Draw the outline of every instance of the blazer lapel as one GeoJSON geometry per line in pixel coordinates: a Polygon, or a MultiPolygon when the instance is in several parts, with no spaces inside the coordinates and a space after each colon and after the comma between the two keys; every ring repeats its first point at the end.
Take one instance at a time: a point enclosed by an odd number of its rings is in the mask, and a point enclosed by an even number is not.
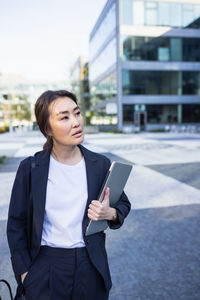
{"type": "Polygon", "coordinates": [[[48,176],[49,166],[50,154],[51,148],[47,148],[49,149],[43,151],[36,156],[36,163],[35,168],[32,168],[32,182],[33,204],[33,213],[34,211],[33,220],[36,222],[33,225],[35,228],[37,236],[37,239],[39,243],[41,242],[41,238],[43,225],[45,208],[46,196],[46,192],[48,176]]]}
{"type": "Polygon", "coordinates": [[[87,213],[89,206],[89,205],[93,199],[94,201],[97,197],[97,188],[99,179],[98,176],[97,164],[97,160],[96,156],[92,155],[90,151],[89,151],[84,147],[82,145],[78,145],[84,157],[86,166],[87,185],[88,191],[88,197],[85,209],[82,225],[83,234],[85,234],[86,228],[88,224],[89,220],[87,213]]]}

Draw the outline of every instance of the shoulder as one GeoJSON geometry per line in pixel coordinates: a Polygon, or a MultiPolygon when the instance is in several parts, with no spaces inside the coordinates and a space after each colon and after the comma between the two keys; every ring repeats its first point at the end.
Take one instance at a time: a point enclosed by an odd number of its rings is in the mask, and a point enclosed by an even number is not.
{"type": "Polygon", "coordinates": [[[29,156],[24,159],[20,162],[19,169],[20,167],[23,168],[29,168],[33,165],[36,164],[37,160],[41,158],[46,154],[47,150],[42,150],[37,152],[31,156],[29,156]]]}

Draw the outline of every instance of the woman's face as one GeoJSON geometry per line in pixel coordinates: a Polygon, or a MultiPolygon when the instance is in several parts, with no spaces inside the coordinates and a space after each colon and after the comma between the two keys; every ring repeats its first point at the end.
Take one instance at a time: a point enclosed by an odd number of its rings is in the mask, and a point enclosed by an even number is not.
{"type": "Polygon", "coordinates": [[[50,104],[49,109],[50,114],[49,121],[51,129],[50,135],[52,136],[54,141],[59,144],[66,145],[77,145],[84,141],[84,119],[80,113],[80,109],[75,102],[71,99],[67,97],[58,98],[50,104]]]}

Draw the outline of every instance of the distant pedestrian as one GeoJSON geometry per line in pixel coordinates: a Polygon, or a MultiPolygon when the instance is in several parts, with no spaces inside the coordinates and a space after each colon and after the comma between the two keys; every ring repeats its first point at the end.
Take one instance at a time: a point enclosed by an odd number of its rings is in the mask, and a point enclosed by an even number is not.
{"type": "Polygon", "coordinates": [[[46,138],[46,142],[43,147],[43,151],[38,152],[32,157],[28,157],[21,162],[17,172],[11,195],[7,228],[7,233],[13,269],[18,285],[15,300],[24,299],[24,294],[26,300],[101,300],[108,299],[110,289],[112,285],[105,246],[105,232],[100,232],[89,236],[85,235],[87,225],[90,220],[107,220],[110,229],[116,229],[121,226],[130,209],[130,203],[124,192],[113,209],[109,204],[109,189],[106,190],[102,204],[96,200],[110,165],[109,159],[102,155],[88,150],[81,144],[84,139],[84,121],[75,95],[67,91],[46,91],[38,99],[35,106],[36,121],[41,131],[46,138]]]}

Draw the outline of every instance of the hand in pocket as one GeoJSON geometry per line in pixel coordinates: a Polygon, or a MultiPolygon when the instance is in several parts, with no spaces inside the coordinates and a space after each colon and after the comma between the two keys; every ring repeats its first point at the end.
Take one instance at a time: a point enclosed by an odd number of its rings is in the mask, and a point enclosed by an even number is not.
{"type": "Polygon", "coordinates": [[[22,274],[21,277],[22,285],[26,276],[27,276],[28,272],[26,272],[22,274]]]}

